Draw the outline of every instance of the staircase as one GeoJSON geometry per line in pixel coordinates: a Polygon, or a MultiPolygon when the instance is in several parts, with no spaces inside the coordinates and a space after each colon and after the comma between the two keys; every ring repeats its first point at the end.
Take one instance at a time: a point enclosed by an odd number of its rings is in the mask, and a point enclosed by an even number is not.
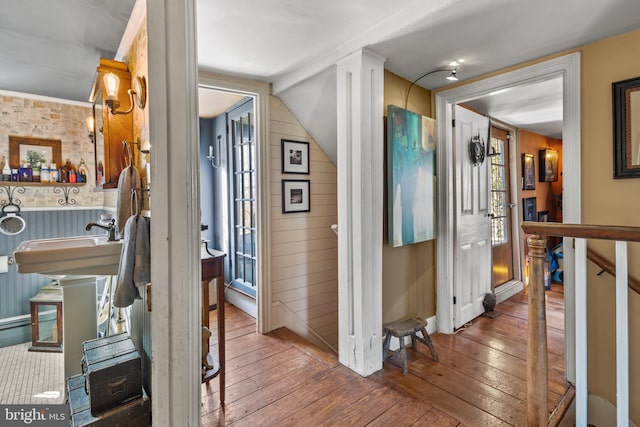
{"type": "Polygon", "coordinates": [[[575,339],[576,391],[576,426],[581,427],[588,426],[588,379],[587,374],[588,360],[587,341],[588,337],[587,322],[587,259],[596,262],[603,270],[615,276],[616,282],[615,294],[616,312],[615,328],[616,334],[616,388],[617,404],[616,411],[617,427],[629,426],[629,336],[628,287],[638,292],[638,282],[628,277],[627,242],[640,242],[640,227],[606,226],[551,223],[525,222],[521,226],[525,233],[533,235],[528,239],[532,261],[530,279],[529,304],[527,379],[527,414],[529,426],[540,426],[555,425],[557,421],[548,419],[547,404],[547,369],[548,363],[544,293],[544,254],[547,240],[542,236],[554,236],[575,238],[575,266],[565,265],[565,269],[575,268],[575,313],[576,335],[575,339]],[[615,241],[615,264],[609,262],[602,256],[592,251],[588,257],[587,239],[594,239],[615,241]]]}

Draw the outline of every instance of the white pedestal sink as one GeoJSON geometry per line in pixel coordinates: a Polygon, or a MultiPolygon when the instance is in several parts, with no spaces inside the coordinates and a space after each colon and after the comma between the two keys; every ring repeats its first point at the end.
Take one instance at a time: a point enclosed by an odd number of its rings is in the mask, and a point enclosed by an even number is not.
{"type": "Polygon", "coordinates": [[[122,241],[112,242],[108,241],[106,236],[79,236],[72,237],[24,241],[19,245],[14,254],[18,272],[23,273],[38,273],[51,278],[59,279],[63,292],[63,347],[65,371],[64,378],[81,373],[82,342],[97,337],[97,309],[96,276],[117,275],[122,241]]]}

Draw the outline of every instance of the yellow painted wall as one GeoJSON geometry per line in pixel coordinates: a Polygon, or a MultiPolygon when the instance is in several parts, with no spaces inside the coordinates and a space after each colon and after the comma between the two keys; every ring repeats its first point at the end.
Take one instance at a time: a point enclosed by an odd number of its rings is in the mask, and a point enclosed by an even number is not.
{"type": "MultiPolygon", "coordinates": [[[[613,179],[613,140],[612,83],[640,76],[640,29],[616,37],[593,43],[582,48],[582,84],[581,98],[582,118],[582,217],[583,223],[640,226],[640,179],[613,179]]],[[[589,391],[615,403],[615,325],[614,280],[608,275],[597,276],[597,269],[590,264],[588,277],[589,343],[589,391]]],[[[640,424],[640,335],[637,327],[640,323],[640,295],[630,291],[629,311],[630,315],[630,375],[631,399],[630,404],[631,418],[636,424],[640,424]]],[[[640,278],[640,244],[629,244],[629,271],[635,278],[640,278]]],[[[614,260],[613,243],[589,242],[589,246],[599,251],[610,260],[614,260]]]]}
{"type": "MultiPolygon", "coordinates": [[[[426,318],[435,315],[435,297],[436,249],[435,240],[394,248],[387,244],[387,212],[385,203],[384,225],[383,264],[382,268],[383,282],[382,286],[383,296],[383,322],[387,323],[404,317],[417,315],[426,318]]],[[[404,108],[407,92],[410,82],[390,72],[385,70],[384,94],[385,118],[388,105],[396,105],[404,108]]],[[[410,93],[406,108],[411,111],[431,117],[431,93],[421,87],[414,85],[410,93]]],[[[388,199],[385,194],[384,201],[388,199]]],[[[385,192],[387,187],[385,181],[385,192]]]]}

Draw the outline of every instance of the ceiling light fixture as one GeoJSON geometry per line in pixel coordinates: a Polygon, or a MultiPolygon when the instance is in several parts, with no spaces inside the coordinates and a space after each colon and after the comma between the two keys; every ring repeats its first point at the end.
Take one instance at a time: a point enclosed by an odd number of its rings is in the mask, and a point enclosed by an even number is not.
{"type": "Polygon", "coordinates": [[[118,76],[111,71],[103,76],[104,90],[106,95],[105,102],[113,115],[120,114],[128,114],[134,109],[134,95],[137,100],[136,105],[143,110],[146,104],[146,81],[144,77],[138,76],[133,80],[134,88],[127,91],[130,98],[130,106],[128,110],[124,111],[116,111],[120,104],[118,97],[120,81],[118,76]]]}
{"type": "Polygon", "coordinates": [[[458,81],[457,74],[457,67],[452,70],[450,75],[446,77],[447,80],[452,81],[458,81]]]}

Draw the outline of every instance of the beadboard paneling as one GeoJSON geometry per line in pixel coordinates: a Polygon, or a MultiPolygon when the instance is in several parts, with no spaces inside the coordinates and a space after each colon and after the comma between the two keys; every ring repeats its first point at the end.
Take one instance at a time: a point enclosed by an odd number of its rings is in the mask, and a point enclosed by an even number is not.
{"type": "MultiPolygon", "coordinates": [[[[14,236],[7,236],[0,233],[0,255],[13,256],[14,251],[21,242],[27,240],[93,234],[104,234],[103,230],[95,229],[90,232],[85,231],[86,224],[97,221],[103,211],[95,209],[81,210],[60,210],[24,211],[20,214],[26,223],[26,229],[21,233],[14,236]]],[[[50,280],[38,274],[22,274],[17,272],[16,264],[8,266],[8,273],[0,273],[0,321],[8,318],[30,314],[29,299],[37,294],[41,287],[48,284],[50,280]]]]}
{"type": "Polygon", "coordinates": [[[304,322],[309,329],[320,336],[333,347],[337,349],[337,267],[338,261],[337,238],[329,227],[337,221],[337,169],[279,99],[272,97],[270,106],[271,174],[271,237],[272,301],[279,301],[304,322]],[[281,142],[282,138],[310,142],[310,175],[281,174],[281,142]],[[306,213],[282,214],[281,179],[310,179],[311,211],[306,213]]]}

